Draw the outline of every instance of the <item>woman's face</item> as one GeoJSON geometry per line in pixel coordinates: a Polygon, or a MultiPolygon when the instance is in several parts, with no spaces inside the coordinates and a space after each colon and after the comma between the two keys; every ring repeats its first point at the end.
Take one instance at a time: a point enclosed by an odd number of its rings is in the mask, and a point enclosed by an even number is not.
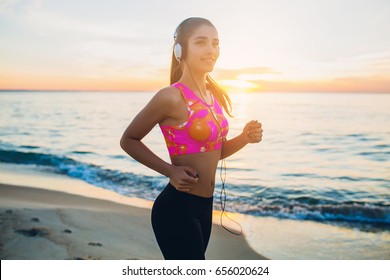
{"type": "Polygon", "coordinates": [[[198,72],[211,72],[219,56],[219,42],[217,30],[213,27],[206,25],[202,25],[198,28],[197,28],[192,36],[189,37],[188,41],[186,58],[185,59],[189,67],[194,70],[198,72]]]}

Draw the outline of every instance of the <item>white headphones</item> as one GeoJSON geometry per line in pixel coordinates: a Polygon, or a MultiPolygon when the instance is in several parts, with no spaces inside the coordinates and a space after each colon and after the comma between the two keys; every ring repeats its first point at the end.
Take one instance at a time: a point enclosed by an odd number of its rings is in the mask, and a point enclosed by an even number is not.
{"type": "Polygon", "coordinates": [[[173,50],[175,58],[180,62],[182,55],[182,48],[180,44],[178,43],[177,42],[174,46],[174,49],[173,50]]]}

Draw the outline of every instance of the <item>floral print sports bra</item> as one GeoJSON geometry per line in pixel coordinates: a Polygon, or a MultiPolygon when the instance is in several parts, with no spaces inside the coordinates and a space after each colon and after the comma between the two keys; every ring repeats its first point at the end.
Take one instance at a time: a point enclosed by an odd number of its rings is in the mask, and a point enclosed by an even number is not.
{"type": "Polygon", "coordinates": [[[212,98],[212,104],[210,105],[206,103],[201,99],[192,91],[182,83],[177,82],[171,85],[179,89],[186,103],[188,118],[185,122],[179,125],[159,125],[164,136],[170,156],[184,155],[188,154],[208,152],[216,150],[220,150],[228,132],[228,122],[224,115],[221,107],[213,95],[212,98]]]}

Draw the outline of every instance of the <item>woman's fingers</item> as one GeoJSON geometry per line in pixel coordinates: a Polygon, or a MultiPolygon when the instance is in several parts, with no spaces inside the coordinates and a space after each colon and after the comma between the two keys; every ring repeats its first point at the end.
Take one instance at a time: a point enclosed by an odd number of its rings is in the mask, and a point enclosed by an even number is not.
{"type": "Polygon", "coordinates": [[[198,174],[196,170],[188,166],[184,166],[182,167],[185,172],[189,177],[194,178],[198,178],[198,174]]]}
{"type": "Polygon", "coordinates": [[[195,169],[192,168],[188,166],[178,166],[177,168],[178,172],[176,177],[175,175],[174,185],[178,191],[190,191],[191,188],[195,185],[198,180],[198,174],[195,169]]]}
{"type": "Polygon", "coordinates": [[[180,181],[180,185],[187,187],[188,186],[193,186],[197,181],[197,179],[193,178],[187,178],[189,179],[185,178],[187,179],[183,179],[180,181]]]}
{"type": "Polygon", "coordinates": [[[257,122],[253,122],[253,121],[249,123],[249,128],[247,131],[248,137],[250,141],[250,143],[257,143],[261,141],[262,139],[263,130],[262,128],[262,124],[256,121],[257,122]]]}

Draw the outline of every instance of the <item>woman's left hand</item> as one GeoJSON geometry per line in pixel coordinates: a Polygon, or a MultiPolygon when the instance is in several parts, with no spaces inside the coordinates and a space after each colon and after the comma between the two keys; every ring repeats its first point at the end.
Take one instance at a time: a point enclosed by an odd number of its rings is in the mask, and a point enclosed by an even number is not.
{"type": "Polygon", "coordinates": [[[262,124],[256,120],[252,120],[246,124],[243,130],[243,134],[247,143],[259,143],[262,139],[262,132],[263,134],[262,124]]]}

